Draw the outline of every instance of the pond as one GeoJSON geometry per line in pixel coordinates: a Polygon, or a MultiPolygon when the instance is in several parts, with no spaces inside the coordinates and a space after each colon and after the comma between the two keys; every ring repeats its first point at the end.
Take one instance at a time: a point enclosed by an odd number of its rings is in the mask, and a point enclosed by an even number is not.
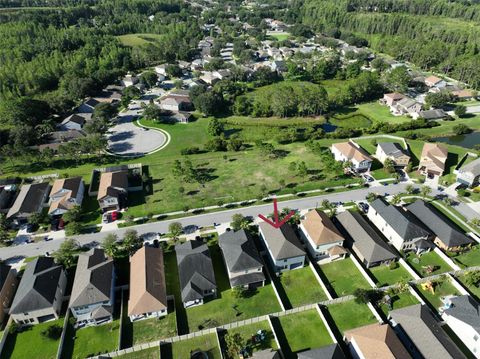
{"type": "Polygon", "coordinates": [[[471,132],[471,133],[463,135],[459,135],[439,137],[433,138],[434,141],[436,141],[459,146],[467,148],[474,148],[475,145],[480,144],[480,132],[471,132]]]}

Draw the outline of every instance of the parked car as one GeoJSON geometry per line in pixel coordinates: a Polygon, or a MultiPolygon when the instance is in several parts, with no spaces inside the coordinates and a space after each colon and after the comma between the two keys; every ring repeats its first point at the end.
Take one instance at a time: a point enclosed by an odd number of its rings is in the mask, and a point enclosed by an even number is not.
{"type": "Polygon", "coordinates": [[[53,240],[53,238],[48,236],[46,236],[42,239],[45,241],[49,241],[53,240]]]}
{"type": "Polygon", "coordinates": [[[359,202],[358,205],[361,210],[365,213],[368,212],[369,206],[367,203],[363,202],[359,202]]]}

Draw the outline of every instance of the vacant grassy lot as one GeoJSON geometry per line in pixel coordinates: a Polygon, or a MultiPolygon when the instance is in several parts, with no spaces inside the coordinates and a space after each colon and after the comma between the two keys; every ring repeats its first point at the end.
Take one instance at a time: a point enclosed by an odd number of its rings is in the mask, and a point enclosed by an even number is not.
{"type": "Polygon", "coordinates": [[[303,312],[284,316],[279,318],[282,330],[279,330],[279,339],[283,350],[285,350],[287,358],[292,357],[292,353],[320,347],[332,344],[333,341],[328,333],[326,328],[316,310],[310,310],[303,312]]]}
{"type": "Polygon", "coordinates": [[[162,35],[157,34],[139,33],[137,34],[129,34],[117,36],[117,37],[122,44],[126,46],[133,47],[137,47],[148,44],[153,43],[162,38],[162,35]]]}
{"type": "Polygon", "coordinates": [[[441,259],[439,255],[432,251],[431,251],[420,256],[418,256],[411,252],[405,255],[406,260],[415,270],[420,276],[428,276],[434,274],[440,274],[452,270],[452,268],[445,262],[441,259]],[[433,272],[428,273],[427,270],[430,266],[434,268],[433,272]]]}
{"type": "Polygon", "coordinates": [[[292,306],[295,307],[327,300],[327,297],[314,275],[309,266],[283,273],[280,278],[280,282],[284,289],[292,306]]]}
{"type": "Polygon", "coordinates": [[[263,350],[271,348],[274,349],[278,349],[275,341],[273,333],[267,320],[262,322],[256,323],[239,327],[234,329],[228,330],[228,334],[233,334],[238,333],[247,344],[250,349],[254,352],[263,350]],[[253,343],[251,339],[256,333],[261,330],[266,332],[266,339],[259,343],[253,343]]]}
{"type": "Polygon", "coordinates": [[[334,322],[339,331],[343,334],[345,331],[377,322],[377,320],[366,304],[359,304],[353,301],[352,301],[342,303],[330,305],[327,307],[328,311],[334,322]]]}
{"type": "Polygon", "coordinates": [[[429,290],[425,290],[419,285],[416,286],[422,295],[431,306],[437,310],[442,306],[442,302],[441,298],[450,295],[458,295],[460,294],[447,278],[445,279],[442,278],[440,281],[435,282],[434,289],[434,294],[429,290]]]}
{"type": "Polygon", "coordinates": [[[6,341],[5,346],[2,352],[2,358],[16,358],[20,359],[31,358],[46,359],[55,358],[58,348],[60,342],[59,337],[57,340],[44,337],[41,333],[49,327],[54,325],[63,327],[64,319],[63,317],[58,320],[43,323],[26,328],[21,333],[9,334],[6,341]]]}
{"type": "Polygon", "coordinates": [[[330,285],[334,290],[338,297],[344,296],[353,293],[356,288],[370,288],[370,286],[366,280],[359,271],[350,258],[321,265],[320,268],[323,273],[327,278],[330,285]]]}
{"type": "Polygon", "coordinates": [[[382,265],[370,268],[369,269],[372,274],[376,278],[378,286],[383,287],[383,286],[392,285],[401,281],[411,280],[412,278],[405,268],[399,264],[395,269],[391,269],[387,266],[382,265]]]}
{"type": "Polygon", "coordinates": [[[208,352],[209,358],[214,359],[220,359],[221,355],[220,350],[217,344],[216,334],[209,334],[207,335],[190,339],[184,340],[180,342],[176,342],[172,344],[172,359],[183,358],[190,358],[190,352],[198,350],[208,352]]]}
{"type": "Polygon", "coordinates": [[[397,309],[420,303],[419,302],[409,291],[401,293],[394,295],[391,299],[391,308],[386,304],[381,304],[378,306],[383,313],[387,316],[388,316],[389,311],[397,309]]]}

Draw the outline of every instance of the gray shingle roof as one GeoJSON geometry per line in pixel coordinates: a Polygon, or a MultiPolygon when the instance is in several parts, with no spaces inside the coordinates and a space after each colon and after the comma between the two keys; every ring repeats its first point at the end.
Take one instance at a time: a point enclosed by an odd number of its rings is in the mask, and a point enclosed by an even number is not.
{"type": "Polygon", "coordinates": [[[264,235],[264,239],[268,244],[269,249],[276,260],[291,258],[305,255],[305,252],[299,240],[291,226],[287,224],[285,224],[279,228],[275,228],[271,225],[265,222],[260,222],[259,227],[264,235]]]}
{"type": "Polygon", "coordinates": [[[350,211],[346,211],[337,215],[337,219],[352,239],[354,248],[357,251],[370,263],[391,260],[397,258],[397,256],[384,240],[380,237],[366,220],[362,216],[359,212],[350,211]]]}
{"type": "Polygon", "coordinates": [[[10,209],[7,214],[7,218],[13,217],[20,214],[30,214],[35,213],[41,208],[42,202],[50,188],[48,181],[43,183],[31,184],[23,185],[13,205],[10,209]]]}
{"type": "MultiPolygon", "coordinates": [[[[10,314],[18,314],[52,307],[54,301],[57,288],[63,270],[61,266],[55,264],[53,258],[47,257],[38,257],[27,265],[10,310],[10,314]]],[[[60,300],[62,298],[56,298],[60,300]]]]}
{"type": "Polygon", "coordinates": [[[452,247],[465,245],[474,242],[458,229],[453,224],[431,205],[422,200],[418,200],[407,206],[407,209],[438,237],[447,247],[452,247]]]}
{"type": "Polygon", "coordinates": [[[419,353],[425,358],[429,357],[439,359],[462,358],[463,354],[459,350],[450,338],[441,327],[438,320],[432,314],[428,307],[420,304],[414,305],[394,310],[389,313],[391,317],[401,328],[415,346],[419,353]]]}
{"type": "Polygon", "coordinates": [[[475,176],[476,176],[480,175],[480,158],[478,158],[473,161],[460,168],[460,171],[463,172],[470,172],[475,176]]]}
{"type": "Polygon", "coordinates": [[[388,203],[382,198],[376,198],[370,205],[377,213],[380,216],[388,223],[397,234],[407,241],[422,237],[428,237],[430,233],[425,229],[413,215],[395,206],[388,203]]]}
{"type": "Polygon", "coordinates": [[[387,156],[391,156],[395,158],[399,157],[403,155],[408,155],[406,151],[397,143],[389,142],[381,142],[377,144],[383,151],[387,156]]]}
{"type": "Polygon", "coordinates": [[[339,345],[337,343],[319,348],[298,353],[297,359],[342,359],[346,358],[346,357],[339,345]]]}
{"type": "Polygon", "coordinates": [[[79,255],[69,306],[72,307],[83,306],[110,300],[111,291],[113,276],[113,260],[106,257],[102,249],[95,248],[85,253],[79,255]]]}
{"type": "Polygon", "coordinates": [[[420,111],[418,116],[427,120],[431,120],[442,119],[446,117],[448,115],[441,109],[431,109],[433,110],[420,111]]]}
{"type": "Polygon", "coordinates": [[[182,299],[185,302],[204,298],[204,291],[210,291],[216,289],[216,282],[210,253],[207,245],[200,241],[196,240],[192,240],[175,246],[182,299]]]}
{"type": "Polygon", "coordinates": [[[450,299],[452,306],[443,312],[473,327],[476,331],[480,333],[480,304],[475,301],[471,296],[467,295],[462,295],[450,299]]]}

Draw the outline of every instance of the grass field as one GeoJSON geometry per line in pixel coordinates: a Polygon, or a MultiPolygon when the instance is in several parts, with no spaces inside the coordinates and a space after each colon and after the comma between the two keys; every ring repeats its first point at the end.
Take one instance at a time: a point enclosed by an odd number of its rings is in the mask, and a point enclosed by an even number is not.
{"type": "Polygon", "coordinates": [[[117,37],[122,44],[126,46],[133,47],[137,47],[151,43],[153,43],[162,38],[162,35],[156,34],[139,33],[137,34],[129,34],[117,36],[117,37]]]}
{"type": "Polygon", "coordinates": [[[361,114],[353,114],[353,115],[337,117],[333,117],[329,119],[329,123],[335,126],[339,127],[355,129],[364,128],[369,127],[372,123],[370,119],[361,114]]]}
{"type": "Polygon", "coordinates": [[[199,337],[197,337],[173,343],[172,346],[172,359],[183,358],[190,358],[191,351],[199,350],[207,352],[210,359],[220,359],[221,355],[220,350],[217,344],[216,334],[209,334],[199,337]]]}
{"type": "Polygon", "coordinates": [[[344,296],[353,293],[356,288],[370,288],[370,286],[366,280],[359,271],[350,258],[345,259],[321,265],[320,268],[323,273],[327,278],[330,285],[334,290],[338,297],[344,296]]]}
{"type": "Polygon", "coordinates": [[[254,352],[263,350],[271,348],[274,349],[278,349],[275,340],[274,336],[268,321],[260,322],[243,326],[228,330],[228,333],[232,335],[238,333],[247,344],[250,349],[254,352]],[[258,331],[266,331],[266,339],[263,341],[258,343],[254,343],[251,339],[258,331]]]}
{"type": "Polygon", "coordinates": [[[442,302],[441,297],[452,295],[461,295],[451,283],[449,279],[442,279],[441,281],[437,281],[434,287],[434,294],[429,290],[424,290],[419,284],[417,287],[421,294],[431,306],[437,310],[442,306],[442,302]]]}
{"type": "Polygon", "coordinates": [[[296,357],[293,353],[310,349],[312,349],[332,344],[333,342],[325,326],[316,310],[310,310],[303,312],[280,317],[278,318],[281,325],[281,329],[277,335],[279,335],[279,340],[283,350],[284,350],[287,358],[296,357]]]}
{"type": "Polygon", "coordinates": [[[383,304],[379,305],[380,310],[384,313],[387,318],[390,310],[400,309],[401,308],[420,303],[418,301],[411,293],[407,292],[403,292],[395,295],[391,298],[391,309],[387,306],[389,305],[383,304]]]}
{"type": "Polygon", "coordinates": [[[437,253],[431,251],[429,252],[418,256],[411,252],[405,255],[406,260],[415,270],[420,276],[426,276],[436,274],[440,274],[452,270],[452,268],[444,261],[440,257],[437,253]],[[427,266],[434,266],[435,270],[430,274],[426,272],[427,266]]]}
{"type": "Polygon", "coordinates": [[[283,41],[289,39],[291,35],[288,33],[286,33],[274,34],[271,33],[267,36],[274,40],[279,41],[283,41]]]}
{"type": "Polygon", "coordinates": [[[289,300],[293,307],[314,303],[327,300],[327,297],[314,275],[309,266],[306,267],[286,272],[280,276],[280,281],[287,295],[289,300]]]}
{"type": "Polygon", "coordinates": [[[327,307],[328,311],[332,318],[335,324],[338,329],[342,334],[346,331],[352,329],[362,326],[375,323],[377,320],[366,304],[359,304],[353,301],[330,305],[327,307]]]}
{"type": "Polygon", "coordinates": [[[384,265],[373,267],[368,269],[373,275],[376,278],[378,286],[383,287],[383,286],[392,285],[401,281],[411,280],[412,278],[405,268],[402,265],[398,264],[397,268],[393,269],[389,269],[389,267],[384,265]]]}
{"type": "Polygon", "coordinates": [[[26,328],[25,330],[19,333],[9,334],[2,352],[2,358],[22,359],[27,358],[31,358],[46,359],[55,358],[60,342],[60,337],[56,340],[44,337],[41,333],[49,327],[54,325],[63,327],[64,319],[63,317],[57,320],[39,324],[26,328]]]}

